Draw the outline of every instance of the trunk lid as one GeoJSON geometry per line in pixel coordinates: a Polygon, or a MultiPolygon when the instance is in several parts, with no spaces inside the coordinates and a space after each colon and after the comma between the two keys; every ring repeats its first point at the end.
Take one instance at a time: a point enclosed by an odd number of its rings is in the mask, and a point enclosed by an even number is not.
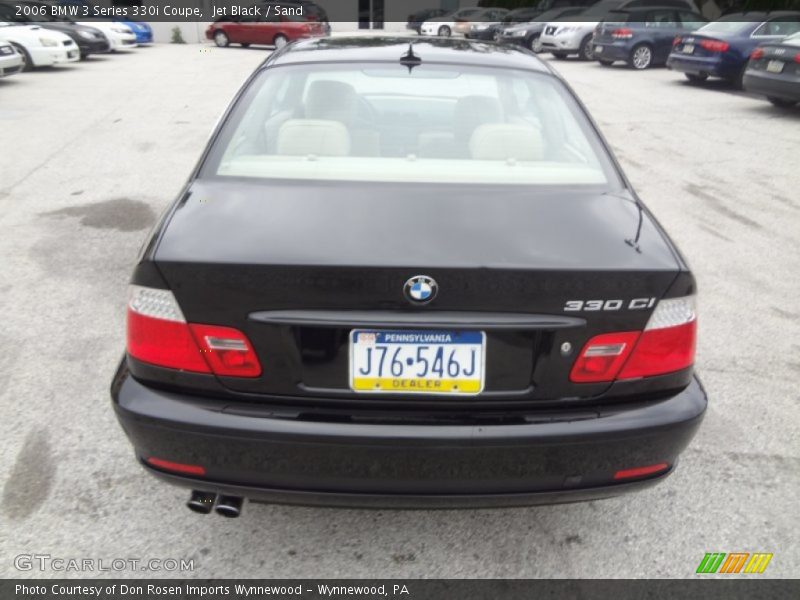
{"type": "Polygon", "coordinates": [[[608,384],[569,385],[568,374],[573,358],[559,356],[560,345],[567,340],[578,350],[588,338],[601,332],[642,329],[652,309],[627,309],[632,299],[660,298],[674,280],[681,265],[655,222],[628,195],[572,190],[541,190],[519,187],[395,185],[336,183],[269,183],[197,181],[172,216],[155,253],[156,263],[190,322],[234,326],[245,332],[255,347],[265,372],[257,380],[220,378],[229,389],[256,394],[332,397],[354,397],[348,386],[349,330],[376,324],[385,328],[486,330],[486,385],[481,400],[583,397],[603,393],[608,384]],[[421,273],[437,280],[440,294],[429,305],[413,307],[404,295],[404,282],[421,273]],[[565,311],[568,302],[619,301],[619,309],[565,311]]]}

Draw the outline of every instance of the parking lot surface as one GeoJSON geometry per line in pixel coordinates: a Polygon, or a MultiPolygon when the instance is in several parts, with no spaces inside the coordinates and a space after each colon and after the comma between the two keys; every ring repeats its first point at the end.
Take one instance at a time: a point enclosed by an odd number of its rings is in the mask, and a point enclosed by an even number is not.
{"type": "Polygon", "coordinates": [[[766,102],[716,84],[697,88],[664,69],[640,72],[573,61],[553,61],[591,111],[639,193],[685,253],[700,283],[700,329],[697,368],[711,398],[706,420],[675,473],[661,485],[633,496],[582,504],[482,511],[375,511],[305,508],[246,504],[239,520],[197,515],[184,508],[187,492],[158,483],[138,466],[111,409],[108,386],[123,350],[126,286],[141,243],[160,212],[173,199],[197,159],[215,121],[245,77],[266,55],[267,50],[164,45],[0,80],[0,253],[0,304],[5,318],[0,333],[0,570],[3,577],[92,575],[88,573],[16,570],[13,557],[25,553],[67,558],[194,559],[194,572],[93,572],[96,576],[295,577],[692,577],[705,552],[774,552],[764,577],[794,577],[800,564],[797,506],[800,490],[800,324],[798,262],[800,255],[800,110],[778,111],[766,102]]]}

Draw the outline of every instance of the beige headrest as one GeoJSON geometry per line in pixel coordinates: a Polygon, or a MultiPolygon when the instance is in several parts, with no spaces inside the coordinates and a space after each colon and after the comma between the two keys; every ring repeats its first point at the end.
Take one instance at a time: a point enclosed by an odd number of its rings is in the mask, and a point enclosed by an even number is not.
{"type": "Polygon", "coordinates": [[[350,137],[346,127],[339,121],[307,119],[290,119],[283,123],[278,132],[276,150],[279,155],[288,155],[347,156],[350,152],[350,137]]]}
{"type": "Polygon", "coordinates": [[[516,124],[485,124],[477,127],[471,137],[469,147],[472,158],[478,160],[502,160],[515,159],[521,161],[534,161],[541,160],[543,155],[543,142],[542,135],[539,129],[530,125],[516,124]]]}
{"type": "Polygon", "coordinates": [[[502,122],[502,111],[498,99],[489,96],[469,95],[458,99],[454,111],[454,131],[456,139],[466,143],[470,138],[477,127],[483,124],[502,122]]]}
{"type": "Polygon", "coordinates": [[[305,117],[309,119],[322,119],[339,121],[347,125],[352,123],[357,113],[357,96],[353,87],[347,83],[331,80],[318,80],[312,82],[309,86],[305,104],[305,117]]]}

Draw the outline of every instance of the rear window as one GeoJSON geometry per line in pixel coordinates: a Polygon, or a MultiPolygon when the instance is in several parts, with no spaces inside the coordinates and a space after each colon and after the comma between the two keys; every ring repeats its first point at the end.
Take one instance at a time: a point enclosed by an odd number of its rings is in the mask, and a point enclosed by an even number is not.
{"type": "Polygon", "coordinates": [[[631,17],[630,13],[621,11],[613,11],[608,14],[604,20],[605,22],[614,23],[627,23],[631,17]]]}
{"type": "Polygon", "coordinates": [[[223,127],[204,170],[206,175],[264,178],[398,182],[588,185],[619,184],[600,141],[569,93],[558,80],[546,74],[510,69],[425,65],[410,69],[399,64],[293,65],[267,68],[254,80],[223,127]]]}
{"type": "Polygon", "coordinates": [[[698,30],[698,32],[707,33],[736,33],[745,29],[752,28],[754,24],[737,21],[729,21],[721,20],[706,24],[698,30]]]}

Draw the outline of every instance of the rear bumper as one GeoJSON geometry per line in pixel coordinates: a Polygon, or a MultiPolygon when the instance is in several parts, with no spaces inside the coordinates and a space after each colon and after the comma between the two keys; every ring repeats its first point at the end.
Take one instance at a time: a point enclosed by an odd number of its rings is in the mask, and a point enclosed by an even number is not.
{"type": "Polygon", "coordinates": [[[738,74],[741,66],[725,60],[723,56],[705,57],[697,57],[689,55],[683,55],[674,52],[669,55],[667,62],[667,67],[672,70],[695,75],[703,75],[724,78],[733,78],[738,74]]]}
{"type": "Polygon", "coordinates": [[[154,456],[171,462],[204,466],[206,475],[197,478],[148,468],[153,474],[180,486],[278,503],[347,506],[438,507],[505,506],[579,501],[614,496],[650,485],[668,475],[702,420],[708,400],[697,378],[680,394],[657,402],[631,404],[598,413],[596,418],[568,421],[566,417],[513,425],[417,425],[357,422],[326,422],[301,420],[258,405],[237,406],[229,402],[165,392],[141,384],[121,366],[112,388],[113,403],[118,419],[132,443],[140,462],[154,456]],[[666,462],[671,468],[645,479],[621,483],[614,480],[615,471],[666,462]]]}
{"type": "Polygon", "coordinates": [[[594,45],[595,59],[600,60],[629,61],[632,44],[625,42],[595,42],[594,45]]]}
{"type": "Polygon", "coordinates": [[[790,77],[768,73],[764,71],[756,71],[749,68],[745,73],[743,81],[744,87],[748,91],[765,95],[771,97],[775,97],[787,100],[800,101],[800,77],[790,77]]]}

